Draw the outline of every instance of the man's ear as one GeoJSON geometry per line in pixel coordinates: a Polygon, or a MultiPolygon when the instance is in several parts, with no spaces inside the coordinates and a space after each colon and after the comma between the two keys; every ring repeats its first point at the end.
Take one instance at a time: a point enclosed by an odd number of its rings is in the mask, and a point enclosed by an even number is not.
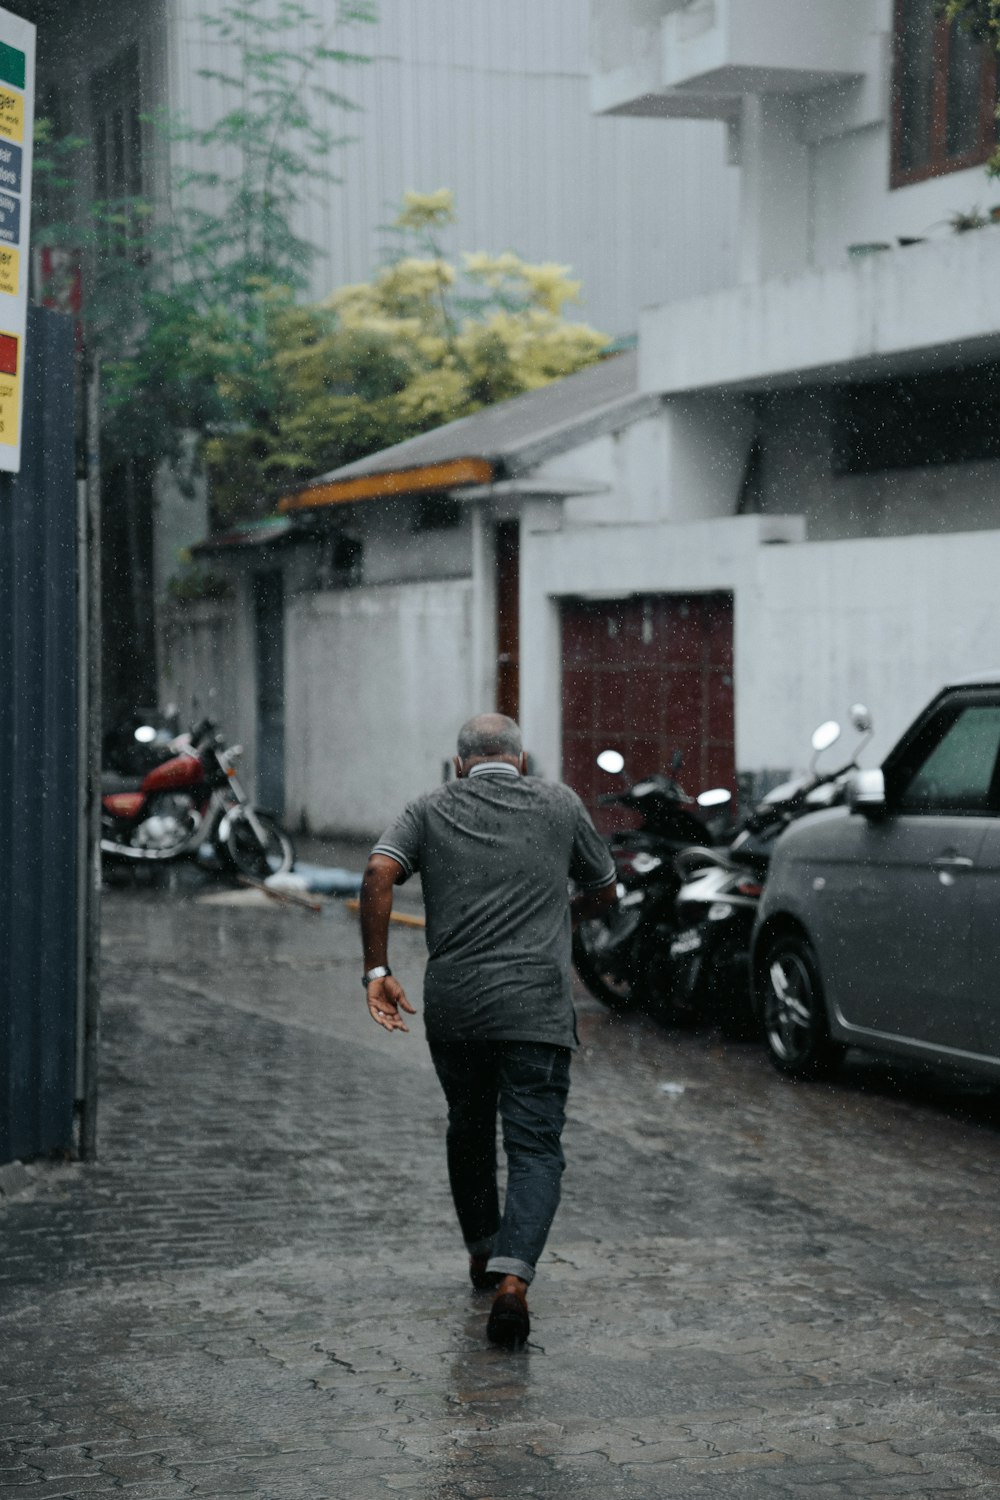
{"type": "Polygon", "coordinates": [[[452,757],[452,762],[454,769],[456,779],[462,779],[464,775],[463,764],[460,758],[457,755],[452,757]]]}
{"type": "Polygon", "coordinates": [[[528,752],[522,751],[519,760],[519,771],[522,776],[528,776],[528,752]]]}

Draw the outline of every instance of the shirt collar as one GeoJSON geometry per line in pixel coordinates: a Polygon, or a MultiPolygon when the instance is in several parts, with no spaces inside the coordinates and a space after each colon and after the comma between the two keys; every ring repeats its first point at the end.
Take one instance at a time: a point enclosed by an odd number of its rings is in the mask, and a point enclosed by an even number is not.
{"type": "Polygon", "coordinates": [[[492,762],[486,761],[477,764],[471,768],[468,774],[469,779],[483,775],[497,775],[518,778],[520,774],[516,767],[505,762],[492,762]]]}

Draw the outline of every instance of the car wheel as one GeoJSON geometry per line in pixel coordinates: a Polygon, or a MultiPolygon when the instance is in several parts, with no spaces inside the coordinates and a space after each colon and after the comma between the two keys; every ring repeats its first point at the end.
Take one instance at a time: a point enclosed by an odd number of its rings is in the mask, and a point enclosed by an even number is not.
{"type": "Polygon", "coordinates": [[[791,932],[774,937],[767,945],[761,971],[762,1015],[765,1039],[772,1061],[779,1071],[794,1078],[813,1079],[829,1076],[841,1062],[846,1048],[831,1039],[817,961],[811,945],[803,935],[791,932]]]}

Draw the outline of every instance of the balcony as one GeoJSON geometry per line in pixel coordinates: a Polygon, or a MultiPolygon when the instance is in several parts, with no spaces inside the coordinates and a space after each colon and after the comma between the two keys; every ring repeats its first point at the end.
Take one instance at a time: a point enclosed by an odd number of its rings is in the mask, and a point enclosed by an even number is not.
{"type": "Polygon", "coordinates": [[[640,323],[640,390],[665,394],[710,390],[749,391],[819,381],[884,376],[950,368],[1000,356],[1000,279],[997,275],[1000,225],[963,235],[868,256],[831,269],[769,279],[663,305],[645,312],[640,323]]]}
{"type": "Polygon", "coordinates": [[[625,0],[592,0],[592,106],[597,113],[730,119],[737,116],[741,98],[747,94],[809,94],[861,76],[874,67],[872,0],[769,0],[625,0]]]}

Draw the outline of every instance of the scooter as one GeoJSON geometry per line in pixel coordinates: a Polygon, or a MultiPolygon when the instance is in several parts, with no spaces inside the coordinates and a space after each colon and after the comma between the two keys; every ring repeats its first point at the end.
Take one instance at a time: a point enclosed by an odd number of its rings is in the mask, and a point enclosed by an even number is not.
{"type": "MultiPolygon", "coordinates": [[[[731,802],[731,794],[723,787],[704,792],[696,799],[689,797],[676,779],[681,759],[675,754],[670,776],[657,773],[597,799],[600,805],[617,805],[640,816],[640,828],[617,830],[607,839],[618,873],[618,904],[604,917],[579,921],[573,933],[573,959],[578,975],[592,995],[615,1009],[639,1004],[655,1012],[660,1008],[661,994],[655,983],[655,943],[664,925],[671,923],[680,882],[673,863],[678,852],[695,844],[706,847],[723,836],[722,810],[731,802]]],[[[605,750],[596,758],[600,768],[611,775],[623,775],[625,763],[619,751],[605,750]]]]}
{"type": "MultiPolygon", "coordinates": [[[[102,856],[132,862],[159,863],[195,855],[207,843],[222,866],[257,879],[291,870],[295,853],[291,840],[272,815],[254,806],[238,779],[234,763],[243,751],[241,746],[226,747],[213,722],[205,718],[194,730],[169,742],[169,756],[138,777],[125,777],[107,772],[102,775],[102,856]]],[[[138,741],[152,743],[158,731],[152,726],[139,725],[134,732],[138,741]]]]}
{"type": "Polygon", "coordinates": [[[708,850],[696,845],[676,855],[674,863],[679,882],[672,932],[665,932],[666,981],[678,1007],[715,1022],[732,1039],[751,1039],[760,1030],[750,1005],[749,958],[751,936],[774,845],[792,820],[837,804],[843,797],[847,777],[873,733],[871,717],[865,705],[855,704],[851,711],[851,723],[860,736],[850,763],[822,774],[818,768],[819,756],[840,739],[841,725],[831,720],[819,726],[811,738],[813,753],[808,773],[771,789],[752,810],[726,851],[708,850]]]}

